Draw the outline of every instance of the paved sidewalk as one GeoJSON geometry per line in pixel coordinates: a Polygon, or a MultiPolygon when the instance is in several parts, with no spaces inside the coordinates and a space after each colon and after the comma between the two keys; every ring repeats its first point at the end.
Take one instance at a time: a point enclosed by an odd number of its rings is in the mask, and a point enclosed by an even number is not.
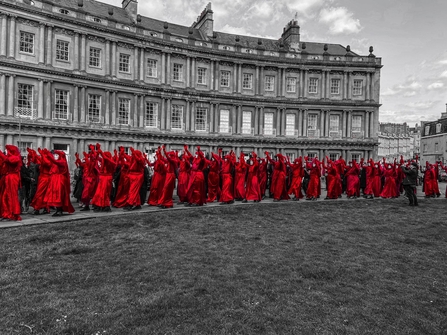
{"type": "MultiPolygon", "coordinates": [[[[53,217],[54,210],[51,214],[32,215],[33,211],[31,207],[28,212],[21,215],[23,221],[14,221],[4,220],[0,221],[0,228],[6,228],[26,226],[62,222],[66,222],[105,217],[111,217],[119,215],[125,215],[129,213],[139,213],[141,214],[162,211],[183,210],[193,210],[197,207],[185,207],[183,204],[177,205],[178,198],[174,195],[174,207],[169,209],[162,209],[158,207],[150,206],[146,204],[142,205],[142,209],[129,212],[119,208],[112,208],[112,212],[99,212],[97,213],[92,210],[85,212],[81,211],[77,203],[72,203],[75,209],[75,213],[71,214],[64,213],[64,216],[53,217]]],[[[324,201],[371,201],[361,197],[354,200],[347,199],[345,194],[339,200],[323,200],[326,196],[326,192],[323,188],[320,198],[315,201],[307,201],[304,199],[297,201],[290,200],[286,201],[291,204],[312,203],[324,201]]],[[[225,206],[241,206],[253,204],[252,202],[243,203],[239,201],[235,201],[234,204],[224,205],[225,206]]],[[[256,205],[275,203],[272,198],[266,198],[256,205]]],[[[217,202],[207,204],[203,207],[209,207],[222,206],[217,202]]],[[[401,197],[397,199],[391,199],[388,201],[399,201],[407,203],[402,194],[401,197]]],[[[423,198],[422,188],[418,186],[418,198],[423,198]]],[[[440,198],[446,199],[443,193],[440,198]]]]}

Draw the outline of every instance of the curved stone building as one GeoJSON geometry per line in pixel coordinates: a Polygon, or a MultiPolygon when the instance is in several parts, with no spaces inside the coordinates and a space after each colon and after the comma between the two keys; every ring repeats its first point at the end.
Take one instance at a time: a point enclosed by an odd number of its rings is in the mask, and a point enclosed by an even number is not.
{"type": "Polygon", "coordinates": [[[207,6],[190,28],[138,15],[136,0],[123,0],[122,8],[91,0],[0,0],[0,148],[9,143],[19,144],[21,148],[44,147],[66,151],[73,160],[74,153],[84,151],[89,143],[100,143],[105,150],[112,150],[118,146],[133,147],[149,153],[162,143],[170,149],[182,149],[184,144],[199,145],[207,152],[222,147],[224,151],[282,152],[293,157],[304,155],[336,158],[341,155],[346,159],[377,157],[379,100],[381,59],[371,54],[362,56],[341,45],[304,42],[300,40],[300,28],[296,20],[289,21],[278,40],[233,35],[214,31],[211,4],[207,6]]]}

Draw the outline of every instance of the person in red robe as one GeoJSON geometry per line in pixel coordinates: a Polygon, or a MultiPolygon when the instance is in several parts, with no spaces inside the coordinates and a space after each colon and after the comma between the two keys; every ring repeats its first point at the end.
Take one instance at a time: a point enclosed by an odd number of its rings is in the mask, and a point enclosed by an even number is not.
{"type": "Polygon", "coordinates": [[[158,206],[159,200],[162,194],[166,176],[166,168],[164,160],[161,153],[161,148],[159,147],[155,154],[155,159],[154,163],[147,163],[153,166],[154,171],[151,184],[150,191],[147,203],[151,206],[158,206]]]}
{"type": "Polygon", "coordinates": [[[236,159],[234,154],[231,150],[230,154],[226,155],[222,161],[222,164],[220,173],[222,180],[222,185],[221,196],[220,201],[222,205],[234,203],[233,182],[233,172],[236,159]]]}
{"type": "Polygon", "coordinates": [[[381,165],[380,162],[375,162],[374,165],[373,173],[372,190],[374,197],[380,197],[380,196],[382,189],[382,178],[383,170],[381,165]]]}
{"type": "Polygon", "coordinates": [[[52,164],[48,157],[48,154],[52,154],[46,148],[42,149],[39,148],[38,151],[40,155],[39,175],[37,182],[37,187],[36,192],[30,205],[34,210],[33,215],[39,215],[41,209],[44,209],[43,214],[47,214],[51,212],[46,202],[44,202],[44,198],[50,181],[50,171],[52,164]]]}
{"type": "Polygon", "coordinates": [[[80,211],[86,211],[90,210],[90,204],[93,197],[95,193],[98,182],[99,176],[99,170],[96,151],[95,146],[91,144],[89,147],[89,154],[83,152],[84,158],[84,162],[81,162],[83,169],[83,182],[84,188],[80,199],[84,206],[80,211]]]}
{"type": "Polygon", "coordinates": [[[187,192],[188,202],[187,206],[201,206],[206,204],[205,181],[204,175],[203,171],[205,167],[205,158],[203,153],[200,149],[200,146],[197,146],[197,151],[193,160],[191,169],[191,173],[187,192]]]}
{"type": "Polygon", "coordinates": [[[116,187],[116,193],[113,201],[112,206],[116,208],[121,208],[125,207],[127,201],[127,197],[129,190],[130,185],[128,176],[129,172],[131,157],[125,153],[124,147],[120,147],[118,155],[115,152],[117,167],[119,170],[119,178],[116,187]]]}
{"type": "Polygon", "coordinates": [[[432,165],[427,160],[426,165],[426,167],[424,175],[424,189],[425,197],[429,198],[432,197],[432,198],[436,197],[436,189],[435,184],[437,176],[436,177],[435,170],[432,165]]]}
{"type": "Polygon", "coordinates": [[[55,150],[54,153],[54,157],[51,153],[47,155],[48,159],[52,162],[52,166],[50,170],[50,181],[44,199],[48,206],[57,208],[53,216],[62,216],[63,212],[74,213],[75,211],[70,200],[70,174],[65,154],[63,151],[55,150]]]}
{"type": "Polygon", "coordinates": [[[259,181],[258,177],[259,163],[257,159],[257,154],[254,152],[252,152],[248,161],[248,172],[246,184],[245,197],[244,202],[250,201],[259,202],[262,200],[261,190],[259,181]]]}
{"type": "Polygon", "coordinates": [[[364,190],[364,198],[369,199],[373,199],[374,197],[374,187],[373,189],[374,181],[375,170],[374,163],[374,162],[371,158],[363,168],[365,169],[366,181],[366,186],[364,190]]]}
{"type": "Polygon", "coordinates": [[[398,197],[396,185],[397,172],[396,171],[396,160],[393,165],[390,163],[388,164],[386,169],[382,172],[385,178],[385,182],[384,186],[380,195],[380,197],[385,198],[396,198],[398,197]]]}
{"type": "Polygon", "coordinates": [[[177,194],[179,198],[178,204],[182,204],[187,203],[187,189],[189,182],[190,173],[191,167],[191,162],[192,156],[189,152],[188,147],[184,144],[184,149],[180,159],[178,178],[177,189],[177,194]]]}
{"type": "Polygon", "coordinates": [[[291,168],[292,172],[292,178],[290,186],[288,192],[289,195],[292,194],[294,195],[293,201],[298,201],[304,197],[303,193],[302,192],[302,182],[304,175],[304,170],[303,166],[302,157],[299,157],[294,160],[293,164],[291,164],[290,160],[287,159],[287,165],[291,168]]]}
{"type": "Polygon", "coordinates": [[[131,147],[130,149],[132,154],[131,157],[128,177],[129,179],[129,190],[124,210],[138,210],[142,208],[141,203],[140,190],[144,180],[144,172],[146,161],[141,151],[135,149],[131,147]]]}
{"type": "Polygon", "coordinates": [[[273,194],[273,201],[288,200],[290,199],[287,193],[286,184],[286,174],[287,168],[285,162],[285,158],[281,153],[276,154],[277,161],[275,161],[271,158],[268,152],[265,152],[267,160],[271,163],[273,167],[273,171],[272,180],[271,190],[273,194]]]}
{"type": "Polygon", "coordinates": [[[6,155],[0,151],[0,160],[2,161],[4,177],[2,175],[2,184],[0,187],[1,191],[0,196],[0,214],[3,219],[17,221],[21,221],[21,208],[18,195],[21,180],[20,175],[21,167],[23,163],[21,157],[20,151],[15,145],[6,145],[5,147],[7,151],[6,155]]]}
{"type": "Polygon", "coordinates": [[[218,200],[221,196],[220,181],[220,176],[219,176],[221,161],[220,157],[216,153],[211,152],[211,160],[206,160],[206,164],[209,166],[208,179],[208,192],[207,203],[211,203],[218,200]]]}
{"type": "Polygon", "coordinates": [[[245,197],[245,185],[247,169],[247,165],[245,161],[245,153],[241,152],[238,163],[236,163],[235,167],[234,188],[234,196],[236,201],[241,201],[246,198],[245,197]]]}
{"type": "Polygon", "coordinates": [[[307,160],[306,167],[307,170],[309,170],[309,183],[306,192],[306,200],[317,200],[317,199],[321,193],[321,186],[320,182],[321,172],[320,164],[319,160],[315,157],[315,158],[311,160],[307,160]]]}
{"type": "Polygon", "coordinates": [[[162,208],[173,208],[173,194],[175,186],[176,176],[176,171],[178,167],[180,160],[178,159],[178,155],[175,151],[166,152],[164,145],[162,148],[165,156],[165,159],[162,158],[165,164],[166,171],[164,184],[161,195],[158,202],[158,206],[162,208]]]}
{"type": "Polygon", "coordinates": [[[98,153],[101,159],[102,159],[100,168],[98,185],[96,189],[95,193],[92,199],[92,203],[95,212],[111,212],[110,203],[110,198],[112,187],[113,174],[115,171],[117,165],[110,152],[103,152],[99,148],[98,153]]]}
{"type": "Polygon", "coordinates": [[[345,174],[346,178],[346,194],[348,199],[355,199],[359,197],[360,195],[360,182],[359,178],[360,170],[359,166],[355,160],[353,159],[349,164],[345,174]]]}
{"type": "Polygon", "coordinates": [[[259,164],[258,175],[260,186],[261,192],[261,196],[263,200],[265,197],[266,190],[267,186],[268,175],[267,168],[267,163],[266,159],[262,158],[259,158],[259,164]]]}
{"type": "Polygon", "coordinates": [[[326,200],[333,199],[337,199],[341,196],[342,192],[341,175],[340,177],[338,166],[326,156],[327,164],[322,163],[327,175],[326,178],[326,185],[327,193],[326,200]]]}

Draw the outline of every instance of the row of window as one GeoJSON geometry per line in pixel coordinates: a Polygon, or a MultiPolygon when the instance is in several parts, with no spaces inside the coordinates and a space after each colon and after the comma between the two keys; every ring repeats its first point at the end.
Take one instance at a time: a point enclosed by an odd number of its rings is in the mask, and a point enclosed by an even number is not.
{"type": "MultiPolygon", "coordinates": [[[[53,119],[69,120],[69,91],[56,89],[55,92],[53,119]]],[[[18,87],[17,106],[22,114],[33,108],[33,85],[19,83],[18,87]]],[[[94,94],[88,94],[87,121],[95,123],[102,123],[101,112],[102,106],[101,102],[102,96],[94,94]]],[[[159,104],[155,102],[145,101],[144,121],[145,127],[159,128],[158,116],[159,114],[159,104]]],[[[117,124],[124,125],[129,125],[131,107],[131,99],[125,98],[118,98],[117,120],[117,124]]],[[[170,117],[171,125],[171,129],[176,130],[184,130],[183,118],[184,106],[173,104],[170,117]]],[[[194,123],[196,131],[207,131],[208,119],[207,121],[208,108],[197,107],[196,110],[194,123]]],[[[231,133],[230,118],[230,110],[221,110],[219,120],[219,132],[224,133],[231,133]]],[[[241,134],[253,134],[252,122],[253,118],[251,111],[242,111],[242,117],[241,134]]],[[[265,112],[263,134],[266,135],[276,135],[276,129],[274,129],[274,112],[265,112]]],[[[296,136],[296,118],[295,114],[288,113],[286,116],[285,136],[296,136]]],[[[340,129],[341,119],[339,114],[331,114],[329,117],[329,135],[340,134],[340,129]]],[[[317,132],[319,128],[318,121],[318,115],[309,113],[307,117],[307,127],[308,133],[317,132]]],[[[351,121],[352,126],[351,129],[353,133],[361,133],[363,119],[361,115],[353,115],[351,121]]]]}
{"type": "MultiPolygon", "coordinates": [[[[20,32],[20,52],[30,54],[34,54],[34,34],[27,32],[20,32]]],[[[56,40],[56,60],[61,61],[69,61],[69,42],[62,40],[56,40]]],[[[102,50],[100,48],[90,47],[88,63],[90,67],[97,68],[101,68],[101,54],[102,50]]],[[[131,69],[130,62],[131,55],[119,52],[118,67],[119,72],[130,73],[131,69]]],[[[176,82],[184,82],[184,64],[174,63],[172,78],[176,82]]],[[[151,59],[147,59],[147,76],[151,78],[158,78],[157,64],[157,60],[151,59]]],[[[197,70],[197,84],[207,85],[208,80],[208,68],[199,67],[197,70]]],[[[242,73],[242,89],[253,89],[253,82],[254,84],[253,74],[249,73],[242,73]]],[[[286,93],[297,93],[297,78],[293,77],[286,77],[286,93]]],[[[264,77],[264,90],[272,93],[275,89],[275,76],[268,75],[264,77]]],[[[220,72],[220,87],[230,87],[231,79],[231,72],[224,70],[220,72]]],[[[330,93],[333,95],[339,95],[341,91],[341,79],[333,78],[330,82],[330,93]]],[[[319,79],[310,77],[308,85],[308,92],[311,94],[318,94],[319,79]]],[[[363,91],[363,80],[359,79],[354,79],[352,91],[353,95],[362,95],[363,91]]]]}

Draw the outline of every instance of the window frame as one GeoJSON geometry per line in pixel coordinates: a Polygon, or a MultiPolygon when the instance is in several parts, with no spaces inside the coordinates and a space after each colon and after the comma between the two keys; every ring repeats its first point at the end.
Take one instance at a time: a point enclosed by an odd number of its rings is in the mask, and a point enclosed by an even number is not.
{"type": "Polygon", "coordinates": [[[252,133],[252,112],[250,111],[242,111],[242,115],[241,134],[243,134],[248,135],[252,133]],[[249,118],[249,122],[248,120],[249,118]]]}
{"type": "Polygon", "coordinates": [[[90,47],[89,50],[89,67],[97,68],[101,68],[102,65],[101,58],[102,49],[100,48],[94,47],[90,47]],[[97,56],[92,54],[92,52],[98,52],[98,54],[97,56]],[[96,64],[93,64],[92,60],[94,60],[97,62],[97,66],[96,64]]]}
{"type": "Polygon", "coordinates": [[[54,113],[53,117],[54,119],[63,120],[68,120],[69,114],[69,91],[67,90],[55,89],[55,94],[54,113]],[[59,94],[62,93],[62,100],[61,98],[59,94]],[[58,102],[62,101],[62,105],[58,102]]]}
{"type": "Polygon", "coordinates": [[[275,89],[275,76],[270,75],[266,75],[264,79],[264,90],[267,92],[273,92],[275,89]]]}
{"type": "Polygon", "coordinates": [[[145,103],[144,118],[144,123],[145,127],[152,128],[158,128],[158,103],[151,101],[146,101],[145,103]],[[152,121],[152,123],[147,120],[151,119],[150,114],[153,114],[152,121]],[[151,111],[149,110],[148,112],[148,109],[152,109],[151,111]]]}
{"type": "Polygon", "coordinates": [[[35,34],[30,32],[24,31],[20,31],[19,40],[19,52],[26,54],[33,55],[34,55],[35,47],[35,34]],[[26,37],[32,37],[32,41],[27,40],[26,37]],[[32,51],[27,51],[30,50],[32,51]]]}
{"type": "Polygon", "coordinates": [[[243,73],[242,80],[242,89],[248,90],[252,90],[253,88],[253,74],[251,73],[243,73]]]}
{"type": "Polygon", "coordinates": [[[206,132],[207,130],[207,121],[208,109],[203,107],[197,107],[196,110],[194,123],[195,127],[195,131],[202,132],[206,132]],[[204,116],[201,118],[199,118],[199,115],[204,116]],[[200,128],[199,126],[200,124],[200,128]]]}
{"type": "Polygon", "coordinates": [[[183,130],[183,120],[184,110],[184,106],[182,105],[173,104],[171,108],[170,118],[171,120],[171,130],[183,130]],[[178,121],[175,122],[173,121],[174,117],[178,117],[178,121]],[[180,127],[173,127],[174,124],[178,125],[179,123],[180,127]],[[174,113],[178,113],[180,115],[175,116],[174,114],[174,113]]]}
{"type": "Polygon", "coordinates": [[[314,77],[310,78],[309,77],[308,92],[310,94],[318,94],[318,87],[319,79],[314,77]]]}
{"type": "Polygon", "coordinates": [[[100,122],[101,118],[102,97],[100,94],[88,94],[87,118],[87,122],[98,123],[100,122]]]}
{"type": "Polygon", "coordinates": [[[361,79],[354,79],[353,82],[352,92],[353,96],[359,96],[363,95],[363,80],[361,79]]]}
{"type": "Polygon", "coordinates": [[[207,69],[204,67],[198,67],[197,70],[197,84],[200,85],[206,85],[207,83],[207,69]]]}
{"type": "Polygon", "coordinates": [[[230,87],[231,73],[231,71],[225,70],[221,70],[220,73],[220,86],[223,87],[230,87]]]}
{"type": "Polygon", "coordinates": [[[69,55],[70,42],[65,40],[60,39],[56,39],[56,48],[55,53],[56,61],[66,62],[70,62],[69,55]]]}
{"type": "Polygon", "coordinates": [[[297,89],[297,78],[293,77],[286,77],[286,93],[296,93],[297,89]],[[294,89],[289,89],[292,88],[294,89]]]}
{"type": "Polygon", "coordinates": [[[331,93],[333,95],[339,95],[340,93],[340,83],[341,83],[340,79],[336,78],[331,78],[330,94],[331,93]]]}
{"type": "Polygon", "coordinates": [[[173,63],[173,67],[172,80],[175,81],[179,82],[183,82],[183,64],[177,63],[173,63]]]}
{"type": "Polygon", "coordinates": [[[266,135],[274,135],[274,113],[272,112],[266,112],[265,111],[264,116],[263,125],[264,123],[263,134],[266,135]]]}
{"type": "Polygon", "coordinates": [[[288,113],[286,114],[285,131],[285,135],[288,136],[295,136],[296,124],[296,115],[292,113],[288,113]],[[293,122],[290,122],[288,121],[293,120],[293,122]]]}
{"type": "Polygon", "coordinates": [[[131,55],[124,53],[119,53],[119,61],[118,68],[119,72],[124,73],[130,73],[130,59],[131,55]]]}
{"type": "Polygon", "coordinates": [[[147,67],[146,74],[147,72],[147,77],[153,78],[157,78],[158,74],[157,67],[157,60],[149,58],[147,58],[147,62],[146,63],[147,67]]]}
{"type": "Polygon", "coordinates": [[[131,99],[122,97],[119,97],[118,99],[117,124],[122,125],[129,125],[131,120],[130,116],[131,112],[131,99]]]}

